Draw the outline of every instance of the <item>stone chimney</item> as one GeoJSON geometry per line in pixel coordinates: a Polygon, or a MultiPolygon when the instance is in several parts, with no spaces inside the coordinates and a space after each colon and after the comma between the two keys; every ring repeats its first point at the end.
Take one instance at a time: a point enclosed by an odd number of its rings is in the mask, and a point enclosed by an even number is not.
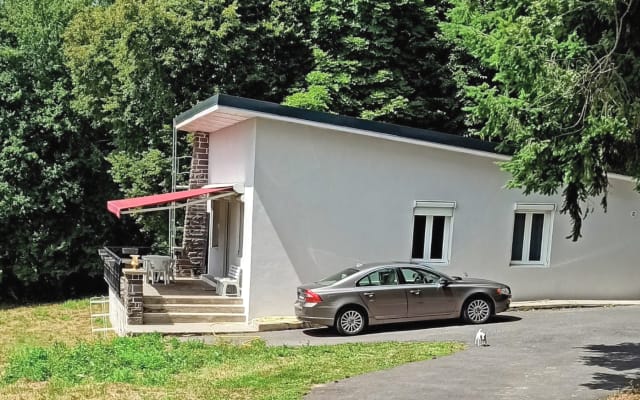
{"type": "MultiPolygon", "coordinates": [[[[178,256],[177,265],[177,274],[180,276],[188,276],[197,275],[203,273],[202,268],[206,261],[204,259],[208,238],[208,225],[206,207],[206,202],[187,206],[185,211],[185,215],[182,248],[182,254],[178,256]]],[[[189,189],[193,189],[200,188],[208,183],[208,169],[209,133],[198,132],[193,134],[193,147],[189,179],[189,189]]]]}

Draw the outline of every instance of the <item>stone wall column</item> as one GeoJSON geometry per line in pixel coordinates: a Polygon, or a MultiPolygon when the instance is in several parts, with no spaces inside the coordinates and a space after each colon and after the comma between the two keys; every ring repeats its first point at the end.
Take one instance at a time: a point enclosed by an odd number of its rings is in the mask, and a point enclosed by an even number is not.
{"type": "MultiPolygon", "coordinates": [[[[197,275],[203,272],[202,268],[206,261],[204,258],[208,235],[207,207],[205,203],[191,205],[186,207],[182,246],[182,251],[177,260],[177,274],[181,276],[189,276],[197,275]]],[[[208,184],[209,152],[209,133],[198,132],[194,134],[191,166],[189,180],[189,189],[196,189],[208,184]]]]}
{"type": "Polygon", "coordinates": [[[125,268],[123,271],[123,278],[121,287],[122,297],[126,312],[127,322],[128,325],[143,325],[143,289],[144,275],[142,269],[131,269],[125,268]]]}

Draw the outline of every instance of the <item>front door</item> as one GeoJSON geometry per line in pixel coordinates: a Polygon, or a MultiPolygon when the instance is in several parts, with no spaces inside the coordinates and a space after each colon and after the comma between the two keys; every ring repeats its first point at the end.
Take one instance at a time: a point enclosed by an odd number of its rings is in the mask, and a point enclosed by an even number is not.
{"type": "Polygon", "coordinates": [[[385,319],[404,318],[407,314],[407,299],[404,287],[399,285],[397,273],[395,268],[387,267],[376,270],[363,278],[357,283],[359,294],[362,300],[367,306],[372,318],[377,319],[385,319]]]}
{"type": "Polygon", "coordinates": [[[208,264],[207,273],[214,276],[224,276],[228,270],[228,264],[229,223],[229,215],[230,211],[229,202],[225,199],[213,200],[210,209],[210,227],[208,259],[208,264]]]}
{"type": "Polygon", "coordinates": [[[208,273],[217,276],[227,276],[230,265],[241,266],[241,261],[243,246],[244,204],[237,196],[213,201],[211,208],[210,230],[211,232],[209,243],[209,264],[208,273]]]}
{"type": "Polygon", "coordinates": [[[406,268],[400,268],[400,272],[403,282],[403,286],[407,297],[408,317],[436,316],[447,314],[454,312],[455,303],[453,300],[453,294],[450,288],[438,285],[439,276],[420,269],[406,268]]]}

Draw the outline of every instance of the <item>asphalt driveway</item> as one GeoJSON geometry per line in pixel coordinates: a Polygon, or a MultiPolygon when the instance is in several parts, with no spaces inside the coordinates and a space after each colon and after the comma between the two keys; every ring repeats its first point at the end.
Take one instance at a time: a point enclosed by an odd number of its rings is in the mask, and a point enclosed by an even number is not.
{"type": "Polygon", "coordinates": [[[494,322],[482,326],[487,335],[489,347],[474,347],[473,340],[478,327],[453,322],[419,323],[374,327],[366,334],[350,338],[340,337],[326,328],[262,333],[262,337],[270,344],[302,345],[307,344],[336,344],[351,341],[371,342],[378,341],[429,341],[452,340],[468,343],[469,349],[447,357],[409,364],[316,387],[308,395],[306,399],[471,399],[475,400],[490,399],[599,399],[628,385],[633,380],[640,381],[640,306],[626,307],[527,311],[501,313],[494,322]]]}

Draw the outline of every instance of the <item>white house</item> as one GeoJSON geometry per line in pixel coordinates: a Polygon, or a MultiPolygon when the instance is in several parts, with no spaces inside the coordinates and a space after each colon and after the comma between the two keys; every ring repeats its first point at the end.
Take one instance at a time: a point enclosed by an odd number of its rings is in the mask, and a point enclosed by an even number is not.
{"type": "Polygon", "coordinates": [[[470,138],[281,106],[276,104],[218,94],[177,117],[175,124],[179,131],[194,132],[208,141],[208,187],[235,187],[236,195],[210,200],[207,208],[209,228],[206,273],[218,276],[225,274],[231,264],[242,267],[241,293],[248,319],[270,315],[292,315],[297,286],[323,277],[342,268],[360,262],[403,260],[423,261],[448,274],[474,276],[500,281],[511,286],[514,300],[545,299],[640,299],[640,198],[630,177],[610,174],[608,211],[603,213],[596,198],[593,202],[594,211],[583,224],[582,238],[575,243],[566,238],[571,229],[569,217],[559,214],[562,199],[558,196],[523,195],[520,191],[503,188],[509,177],[495,163],[508,158],[495,152],[491,144],[470,138]]]}

